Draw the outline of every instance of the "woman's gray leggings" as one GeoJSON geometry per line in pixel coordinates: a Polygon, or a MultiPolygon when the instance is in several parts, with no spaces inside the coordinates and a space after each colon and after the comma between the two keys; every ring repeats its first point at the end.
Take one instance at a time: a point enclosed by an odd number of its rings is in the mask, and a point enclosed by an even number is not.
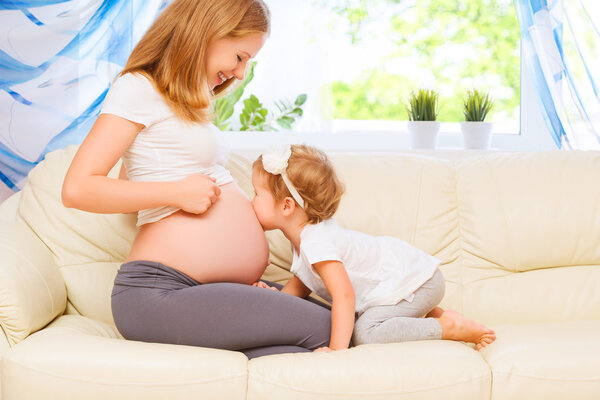
{"type": "MultiPolygon", "coordinates": [[[[312,351],[329,343],[331,324],[331,314],[326,305],[317,302],[303,299],[273,290],[235,283],[218,283],[202,284],[179,271],[158,262],[144,261],[133,261],[122,264],[116,278],[112,294],[112,312],[118,330],[127,339],[150,342],[188,345],[242,351],[250,358],[272,354],[312,351]]],[[[281,286],[268,282],[272,286],[281,286]]]]}

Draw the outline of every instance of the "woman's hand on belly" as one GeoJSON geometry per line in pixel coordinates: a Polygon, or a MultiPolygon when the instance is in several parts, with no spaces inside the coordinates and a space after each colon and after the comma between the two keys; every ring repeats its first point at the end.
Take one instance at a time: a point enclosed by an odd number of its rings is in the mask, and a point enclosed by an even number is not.
{"type": "Polygon", "coordinates": [[[175,206],[186,212],[194,214],[201,214],[206,212],[217,200],[221,194],[221,190],[216,183],[216,179],[204,174],[194,173],[177,182],[177,203],[175,206]]]}

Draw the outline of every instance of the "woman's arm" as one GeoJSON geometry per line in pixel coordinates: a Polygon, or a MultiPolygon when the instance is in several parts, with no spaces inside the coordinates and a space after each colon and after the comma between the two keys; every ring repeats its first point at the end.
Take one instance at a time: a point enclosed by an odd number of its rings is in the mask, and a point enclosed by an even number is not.
{"type": "Polygon", "coordinates": [[[65,206],[98,213],[122,213],[133,212],[143,209],[169,205],[181,208],[188,212],[201,213],[207,210],[217,198],[220,191],[211,178],[201,174],[193,174],[180,181],[164,182],[134,182],[126,180],[108,178],[107,175],[144,126],[111,114],[101,114],[79,148],[66,175],[62,190],[62,201],[65,206]]]}
{"type": "Polygon", "coordinates": [[[126,171],[124,164],[122,164],[121,167],[119,174],[119,179],[124,180],[128,180],[128,179],[126,171]]]}
{"type": "Polygon", "coordinates": [[[329,348],[333,350],[339,350],[348,348],[354,327],[355,317],[355,293],[344,266],[340,261],[323,261],[314,264],[315,269],[322,279],[332,299],[332,306],[331,313],[332,323],[331,336],[329,348]]]}

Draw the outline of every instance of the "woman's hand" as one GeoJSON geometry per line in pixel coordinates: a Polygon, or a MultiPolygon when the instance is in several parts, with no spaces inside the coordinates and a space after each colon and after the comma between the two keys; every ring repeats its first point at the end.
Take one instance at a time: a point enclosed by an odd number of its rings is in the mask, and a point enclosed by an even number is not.
{"type": "Polygon", "coordinates": [[[194,173],[177,182],[178,191],[176,206],[187,212],[194,214],[201,214],[207,211],[217,200],[221,193],[219,186],[215,184],[216,180],[206,175],[198,173],[194,173]]]}
{"type": "Polygon", "coordinates": [[[266,284],[266,283],[262,281],[258,281],[252,284],[252,286],[268,289],[274,290],[278,291],[279,290],[275,287],[272,287],[266,284]]]}

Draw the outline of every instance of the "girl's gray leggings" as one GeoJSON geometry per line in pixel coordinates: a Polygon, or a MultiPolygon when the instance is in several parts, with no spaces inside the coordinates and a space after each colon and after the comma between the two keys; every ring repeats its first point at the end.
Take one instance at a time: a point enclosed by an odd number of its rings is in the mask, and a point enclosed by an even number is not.
{"type": "Polygon", "coordinates": [[[374,343],[386,343],[422,340],[442,339],[442,327],[435,318],[422,318],[440,303],[445,293],[445,281],[439,268],[430,279],[414,292],[414,297],[411,302],[404,300],[395,305],[385,306],[378,306],[367,309],[356,319],[352,340],[355,345],[374,343]]]}
{"type": "MultiPolygon", "coordinates": [[[[144,261],[133,261],[122,264],[116,277],[112,295],[112,312],[118,330],[127,339],[150,342],[188,345],[242,351],[250,358],[272,354],[298,352],[308,352],[329,344],[332,315],[326,305],[272,290],[234,283],[218,283],[202,284],[179,271],[158,262],[144,261]]],[[[271,286],[281,286],[268,281],[271,286]]]]}

